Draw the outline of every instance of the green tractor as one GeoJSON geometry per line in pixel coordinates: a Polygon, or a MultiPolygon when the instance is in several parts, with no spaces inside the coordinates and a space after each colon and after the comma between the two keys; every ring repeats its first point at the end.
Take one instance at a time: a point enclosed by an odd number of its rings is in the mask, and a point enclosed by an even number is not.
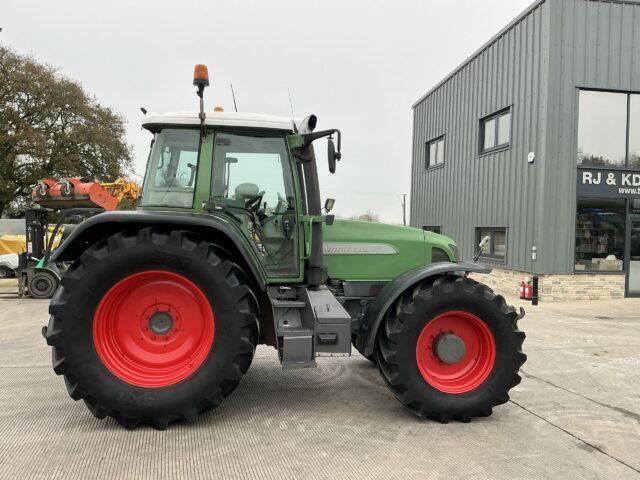
{"type": "Polygon", "coordinates": [[[203,91],[209,83],[205,65],[198,65],[193,79],[200,99],[200,113],[146,114],[142,126],[154,134],[139,210],[101,213],[80,224],[54,254],[53,261],[73,262],[51,302],[49,323],[42,332],[52,350],[53,370],[64,377],[70,398],[83,401],[97,418],[111,416],[128,429],[144,423],[163,430],[172,421],[193,421],[199,413],[219,405],[238,385],[251,364],[257,344],[274,346],[283,368],[315,367],[318,356],[350,356],[352,347],[376,365],[393,395],[417,416],[444,422],[490,415],[494,406],[508,402],[508,391],[520,382],[518,371],[526,358],[521,350],[525,335],[515,325],[521,316],[498,294],[467,276],[470,272],[489,273],[488,267],[460,261],[456,245],[450,238],[413,228],[337,219],[329,214],[333,201],[321,202],[313,142],[326,137],[329,168],[332,174],[340,157],[341,133],[336,129],[317,131],[315,115],[300,121],[273,116],[220,111],[204,112],[203,91]]]}

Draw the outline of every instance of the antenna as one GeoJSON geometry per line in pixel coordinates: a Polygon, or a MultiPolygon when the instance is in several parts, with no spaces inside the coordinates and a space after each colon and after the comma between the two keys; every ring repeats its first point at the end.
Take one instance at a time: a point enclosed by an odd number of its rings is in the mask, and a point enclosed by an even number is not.
{"type": "Polygon", "coordinates": [[[231,83],[230,86],[233,99],[234,104],[235,112],[239,112],[238,111],[235,94],[234,93],[233,85],[231,83]]]}
{"type": "Polygon", "coordinates": [[[294,119],[295,115],[294,116],[294,111],[291,94],[289,87],[287,88],[290,107],[292,120],[294,119]]]}

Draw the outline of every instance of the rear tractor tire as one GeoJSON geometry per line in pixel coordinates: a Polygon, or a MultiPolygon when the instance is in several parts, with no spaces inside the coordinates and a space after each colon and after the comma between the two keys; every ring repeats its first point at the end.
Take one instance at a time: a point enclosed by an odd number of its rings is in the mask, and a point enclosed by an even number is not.
{"type": "Polygon", "coordinates": [[[250,366],[259,337],[258,304],[244,272],[223,249],[188,232],[178,231],[168,232],[147,228],[139,231],[118,233],[92,246],[67,270],[49,308],[51,318],[43,333],[52,350],[53,370],[63,376],[69,395],[75,400],[83,400],[93,415],[101,419],[109,415],[128,429],[144,423],[161,430],[171,422],[182,420],[193,421],[200,412],[216,406],[235,389],[250,366]]]}
{"type": "Polygon", "coordinates": [[[508,391],[522,381],[517,372],[526,359],[521,349],[526,335],[518,329],[516,323],[518,317],[514,309],[506,305],[504,298],[495,294],[486,286],[465,277],[450,275],[428,280],[408,290],[389,311],[377,336],[377,358],[380,371],[387,385],[398,400],[420,418],[430,418],[443,423],[453,420],[468,422],[474,417],[485,417],[491,415],[493,407],[509,401],[508,391]]]}

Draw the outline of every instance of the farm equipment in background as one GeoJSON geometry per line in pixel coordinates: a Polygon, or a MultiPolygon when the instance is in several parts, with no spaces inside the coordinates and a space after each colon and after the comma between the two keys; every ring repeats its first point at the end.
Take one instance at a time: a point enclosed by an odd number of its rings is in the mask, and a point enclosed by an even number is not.
{"type": "Polygon", "coordinates": [[[26,249],[19,254],[18,279],[19,296],[27,295],[33,298],[45,299],[52,297],[60,282],[61,274],[67,267],[63,262],[50,262],[51,253],[57,245],[70,235],[76,225],[72,223],[65,225],[64,221],[72,221],[77,224],[87,217],[101,212],[114,210],[122,200],[129,199],[136,202],[141,188],[136,183],[120,178],[114,182],[102,183],[82,178],[65,178],[58,181],[47,179],[41,180],[32,190],[32,201],[43,208],[29,209],[25,211],[26,249]],[[49,217],[51,210],[59,214],[54,228],[49,228],[49,217]]]}

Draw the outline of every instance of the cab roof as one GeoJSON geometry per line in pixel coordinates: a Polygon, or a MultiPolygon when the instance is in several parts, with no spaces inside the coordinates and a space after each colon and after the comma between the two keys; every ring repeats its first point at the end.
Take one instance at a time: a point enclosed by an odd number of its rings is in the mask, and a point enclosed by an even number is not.
{"type": "MultiPolygon", "coordinates": [[[[294,118],[289,117],[285,117],[263,114],[235,112],[205,111],[206,117],[205,124],[209,126],[243,127],[269,129],[285,131],[291,132],[295,131],[294,118]]],[[[200,126],[200,121],[198,112],[191,111],[189,112],[172,112],[160,113],[148,112],[144,117],[142,123],[143,128],[153,131],[164,126],[200,126]]],[[[299,120],[296,118],[295,123],[299,125],[299,120]]]]}

